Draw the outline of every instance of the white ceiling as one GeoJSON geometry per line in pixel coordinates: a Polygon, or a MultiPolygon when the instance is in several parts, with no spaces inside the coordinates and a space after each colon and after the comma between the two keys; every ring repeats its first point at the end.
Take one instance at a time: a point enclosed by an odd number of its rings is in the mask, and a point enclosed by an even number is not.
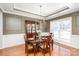
{"type": "Polygon", "coordinates": [[[43,4],[37,3],[26,3],[28,4],[24,3],[20,3],[22,4],[14,4],[14,9],[15,9],[28,12],[31,13],[43,16],[47,16],[57,11],[62,8],[67,7],[65,4],[55,3],[46,3],[48,4],[44,3],[43,4]],[[40,7],[41,4],[41,9],[40,7]]]}
{"type": "Polygon", "coordinates": [[[44,19],[45,18],[45,19],[50,19],[50,18],[53,18],[61,15],[65,15],[66,14],[74,12],[79,11],[79,3],[2,3],[2,4],[0,3],[0,7],[2,9],[4,13],[15,13],[15,14],[24,15],[24,16],[29,16],[29,17],[38,18],[38,19],[44,19]],[[40,5],[43,6],[40,8],[40,5]],[[40,10],[41,9],[41,10],[40,10]],[[41,13],[40,12],[41,12],[41,13]],[[40,16],[41,15],[41,16],[40,16]]]}

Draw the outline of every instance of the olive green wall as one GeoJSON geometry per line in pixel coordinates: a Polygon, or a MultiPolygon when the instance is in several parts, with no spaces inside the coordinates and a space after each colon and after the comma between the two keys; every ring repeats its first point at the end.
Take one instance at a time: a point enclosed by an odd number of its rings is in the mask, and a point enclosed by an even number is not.
{"type": "Polygon", "coordinates": [[[40,25],[41,23],[41,31],[44,32],[50,32],[50,21],[46,20],[45,21],[41,21],[40,25]]]}
{"type": "Polygon", "coordinates": [[[72,34],[79,35],[79,26],[76,24],[78,23],[77,20],[77,16],[79,21],[79,13],[78,13],[72,16],[72,34]]]}
{"type": "Polygon", "coordinates": [[[17,16],[19,15],[8,14],[4,13],[3,16],[3,34],[21,34],[25,33],[25,29],[24,24],[25,26],[25,20],[40,21],[37,19],[35,19],[27,17],[17,16]]]}
{"type": "Polygon", "coordinates": [[[49,32],[50,32],[50,21],[46,21],[46,31],[49,32]]]}
{"type": "Polygon", "coordinates": [[[25,19],[22,18],[22,17],[14,15],[8,14],[4,14],[3,17],[3,34],[20,34],[26,32],[24,31],[25,29],[24,30],[25,19]]]}

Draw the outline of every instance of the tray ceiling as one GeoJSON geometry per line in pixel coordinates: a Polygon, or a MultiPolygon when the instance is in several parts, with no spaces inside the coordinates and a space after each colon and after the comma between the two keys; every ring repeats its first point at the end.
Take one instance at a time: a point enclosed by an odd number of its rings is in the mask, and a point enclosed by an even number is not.
{"type": "Polygon", "coordinates": [[[69,14],[69,13],[76,12],[76,11],[79,11],[79,3],[0,3],[0,7],[2,9],[3,13],[15,14],[15,15],[21,15],[21,16],[32,17],[32,18],[36,18],[36,19],[43,19],[43,20],[48,20],[48,19],[51,19],[56,17],[62,16],[62,15],[69,14]],[[43,6],[40,8],[40,5],[43,6]],[[40,10],[41,9],[41,10],[40,10]],[[40,13],[41,12],[41,13],[40,13]]]}
{"type": "Polygon", "coordinates": [[[68,9],[69,7],[64,4],[58,3],[46,3],[48,4],[44,3],[40,4],[40,3],[22,3],[18,4],[14,4],[14,9],[16,10],[23,11],[34,14],[44,16],[49,16],[50,15],[58,12],[61,11],[68,9]],[[40,9],[40,5],[42,6],[40,9]]]}

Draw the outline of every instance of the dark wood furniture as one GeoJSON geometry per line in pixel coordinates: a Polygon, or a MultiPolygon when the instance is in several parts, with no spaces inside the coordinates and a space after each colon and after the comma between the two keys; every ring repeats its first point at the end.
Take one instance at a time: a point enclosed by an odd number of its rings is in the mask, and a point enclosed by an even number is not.
{"type": "Polygon", "coordinates": [[[25,54],[26,52],[28,56],[28,54],[31,46],[31,49],[33,49],[34,53],[35,56],[37,46],[38,44],[36,43],[40,43],[36,41],[39,40],[37,36],[39,35],[36,33],[28,33],[24,35],[25,41],[25,54]]]}
{"type": "Polygon", "coordinates": [[[40,43],[44,42],[41,40],[36,40],[32,41],[27,41],[34,46],[34,55],[36,55],[39,50],[40,46],[40,43]]]}
{"type": "MultiPolygon", "coordinates": [[[[51,49],[53,49],[53,39],[51,34],[48,36],[42,36],[41,40],[40,41],[37,36],[37,40],[36,37],[32,38],[31,37],[33,36],[30,36],[30,39],[28,35],[30,34],[26,34],[27,38],[25,38],[25,51],[27,54],[28,55],[29,50],[29,46],[28,45],[32,46],[33,52],[34,50],[34,55],[36,55],[37,51],[41,49],[41,50],[44,56],[46,52],[49,52],[49,55],[51,55],[51,49]]],[[[34,33],[33,34],[34,36],[34,33]]],[[[36,34],[35,33],[35,35],[36,35],[36,34]]]]}
{"type": "Polygon", "coordinates": [[[49,52],[49,55],[51,55],[51,49],[53,49],[53,42],[52,35],[51,32],[49,36],[42,36],[43,43],[41,49],[42,49],[42,53],[45,55],[46,52],[49,52]]]}
{"type": "Polygon", "coordinates": [[[39,40],[39,39],[38,35],[39,37],[38,31],[40,30],[39,26],[39,22],[31,21],[25,21],[25,37],[24,35],[25,41],[25,54],[26,52],[28,56],[29,48],[31,46],[32,46],[34,53],[35,56],[37,46],[38,44],[37,45],[37,40],[39,40]],[[29,45],[30,45],[30,46],[29,47],[29,45]]]}
{"type": "Polygon", "coordinates": [[[36,33],[40,31],[40,23],[35,21],[27,21],[26,19],[25,24],[25,30],[26,34],[29,33],[36,33]]]}
{"type": "Polygon", "coordinates": [[[34,49],[34,47],[31,43],[30,45],[27,39],[26,35],[24,35],[25,43],[25,52],[27,55],[28,57],[29,50],[34,49]]]}
{"type": "Polygon", "coordinates": [[[53,43],[52,36],[51,32],[49,36],[43,36],[41,37],[43,38],[39,39],[39,33],[38,33],[40,29],[39,22],[31,21],[25,21],[25,36],[24,34],[25,42],[25,54],[26,52],[28,56],[29,51],[29,47],[32,47],[33,51],[34,51],[34,55],[36,55],[37,51],[37,50],[41,48],[42,51],[45,56],[45,52],[48,51],[49,51],[49,55],[51,55],[51,51],[50,53],[51,49],[50,51],[51,47],[53,48],[53,43]],[[29,46],[29,45],[30,45],[31,46],[29,46]]]}

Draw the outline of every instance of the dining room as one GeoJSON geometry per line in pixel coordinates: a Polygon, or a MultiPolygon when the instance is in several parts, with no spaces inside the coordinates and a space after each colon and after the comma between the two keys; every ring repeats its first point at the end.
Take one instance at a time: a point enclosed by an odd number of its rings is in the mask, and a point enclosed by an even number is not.
{"type": "Polygon", "coordinates": [[[72,4],[65,3],[67,4],[59,3],[0,3],[0,44],[1,42],[0,47],[0,56],[79,56],[79,39],[78,41],[79,37],[79,3],[70,3],[72,4]]]}

